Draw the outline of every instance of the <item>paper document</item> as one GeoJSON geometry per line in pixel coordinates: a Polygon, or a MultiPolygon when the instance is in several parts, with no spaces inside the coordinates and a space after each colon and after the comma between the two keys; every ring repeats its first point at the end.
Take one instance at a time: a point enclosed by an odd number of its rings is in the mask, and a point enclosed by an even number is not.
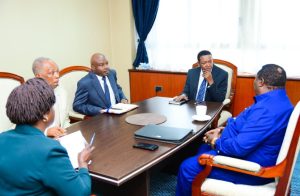
{"type": "Polygon", "coordinates": [[[133,104],[129,104],[120,103],[113,105],[112,106],[109,110],[109,113],[120,114],[127,112],[134,109],[138,107],[138,105],[133,104]]]}
{"type": "Polygon", "coordinates": [[[78,168],[79,167],[78,162],[78,153],[79,153],[85,148],[85,144],[87,143],[80,130],[64,136],[58,139],[62,146],[66,148],[68,154],[72,165],[74,168],[78,168]]]}

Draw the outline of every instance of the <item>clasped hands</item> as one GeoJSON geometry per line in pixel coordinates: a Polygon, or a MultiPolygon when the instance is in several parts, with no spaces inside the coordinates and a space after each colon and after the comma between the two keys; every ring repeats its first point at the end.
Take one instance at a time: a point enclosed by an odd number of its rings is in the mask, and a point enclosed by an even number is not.
{"type": "Polygon", "coordinates": [[[222,130],[223,132],[224,127],[218,127],[218,128],[210,130],[204,134],[203,140],[204,142],[209,144],[213,146],[211,147],[214,147],[216,139],[217,140],[221,135],[222,130]]]}

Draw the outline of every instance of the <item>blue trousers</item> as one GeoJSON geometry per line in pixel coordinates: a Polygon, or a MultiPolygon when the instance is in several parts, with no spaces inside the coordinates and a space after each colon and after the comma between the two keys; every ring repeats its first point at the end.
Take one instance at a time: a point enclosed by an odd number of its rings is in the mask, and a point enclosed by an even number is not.
{"type": "MultiPolygon", "coordinates": [[[[176,196],[191,196],[191,188],[194,178],[205,168],[198,163],[198,157],[202,154],[217,155],[217,152],[211,148],[212,147],[206,144],[202,144],[199,149],[197,155],[184,160],[179,169],[179,172],[177,177],[176,196]]],[[[218,179],[228,181],[239,184],[260,185],[269,183],[275,180],[273,179],[261,178],[248,175],[229,171],[217,168],[213,168],[208,178],[218,179]]]]}

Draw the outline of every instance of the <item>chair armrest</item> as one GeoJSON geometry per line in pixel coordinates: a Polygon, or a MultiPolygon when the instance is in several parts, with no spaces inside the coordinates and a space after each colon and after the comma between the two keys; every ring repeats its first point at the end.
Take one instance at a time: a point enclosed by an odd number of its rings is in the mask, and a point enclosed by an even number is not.
{"type": "Polygon", "coordinates": [[[200,165],[207,165],[211,167],[215,167],[233,171],[250,175],[266,178],[270,178],[281,177],[285,168],[286,164],[286,159],[280,163],[274,166],[268,167],[263,167],[256,163],[251,162],[234,158],[222,156],[218,155],[219,156],[215,156],[204,154],[200,156],[198,160],[200,165]]]}
{"type": "Polygon", "coordinates": [[[240,169],[255,172],[259,172],[261,168],[262,167],[258,164],[257,163],[248,161],[235,158],[218,155],[213,157],[214,164],[218,164],[223,165],[240,169]]]}
{"type": "Polygon", "coordinates": [[[224,104],[222,105],[227,105],[232,101],[228,98],[226,99],[222,102],[224,104]]]}

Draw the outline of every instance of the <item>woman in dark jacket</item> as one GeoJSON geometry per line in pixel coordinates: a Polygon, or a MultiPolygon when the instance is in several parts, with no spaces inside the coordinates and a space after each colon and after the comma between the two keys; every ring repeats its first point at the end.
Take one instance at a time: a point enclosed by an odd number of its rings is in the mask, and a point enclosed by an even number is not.
{"type": "Polygon", "coordinates": [[[65,148],[61,146],[59,142],[53,139],[47,138],[44,134],[44,130],[54,121],[54,112],[52,107],[55,102],[55,96],[51,87],[42,79],[38,78],[34,78],[19,86],[13,90],[8,98],[6,106],[7,115],[12,122],[16,124],[16,128],[12,130],[0,134],[0,195],[89,195],[91,192],[91,180],[88,171],[88,163],[93,147],[87,146],[78,156],[79,169],[77,173],[72,166],[65,148]]]}

